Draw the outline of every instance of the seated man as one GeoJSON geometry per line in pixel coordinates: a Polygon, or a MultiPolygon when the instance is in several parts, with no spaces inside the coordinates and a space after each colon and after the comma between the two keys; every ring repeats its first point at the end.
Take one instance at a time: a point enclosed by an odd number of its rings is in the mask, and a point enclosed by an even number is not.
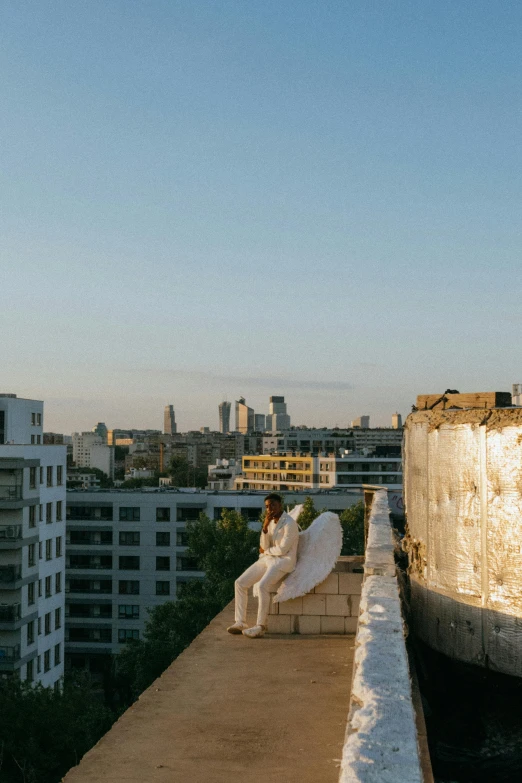
{"type": "Polygon", "coordinates": [[[235,623],[227,629],[230,634],[243,634],[251,638],[264,636],[269,609],[270,593],[274,591],[282,579],[295,568],[296,563],[299,533],[298,525],[289,514],[283,511],[282,497],[276,493],[271,493],[265,499],[266,513],[260,540],[259,559],[242,574],[235,582],[235,623]],[[248,597],[248,589],[257,583],[259,591],[257,622],[252,628],[248,628],[246,617],[248,597]]]}

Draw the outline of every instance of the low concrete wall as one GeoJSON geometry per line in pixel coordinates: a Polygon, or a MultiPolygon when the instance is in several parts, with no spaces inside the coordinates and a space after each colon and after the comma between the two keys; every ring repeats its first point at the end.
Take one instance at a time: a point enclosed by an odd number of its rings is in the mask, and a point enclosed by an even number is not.
{"type": "Polygon", "coordinates": [[[364,557],[340,557],[334,569],[326,580],[305,596],[276,604],[271,601],[267,629],[270,634],[356,634],[363,577],[364,557]]]}
{"type": "Polygon", "coordinates": [[[375,492],[370,514],[364,577],[361,597],[349,715],[341,766],[340,783],[423,783],[424,779],[421,763],[406,646],[398,581],[395,574],[394,545],[386,491],[375,492]]]}

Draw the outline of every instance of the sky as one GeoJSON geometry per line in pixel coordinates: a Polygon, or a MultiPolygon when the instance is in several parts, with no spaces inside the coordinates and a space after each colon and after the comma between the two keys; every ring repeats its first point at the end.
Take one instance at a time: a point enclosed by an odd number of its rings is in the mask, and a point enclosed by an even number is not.
{"type": "Polygon", "coordinates": [[[522,72],[520,63],[522,6],[518,1],[455,0],[236,0],[8,0],[0,5],[0,245],[2,337],[0,351],[3,391],[45,400],[45,429],[60,432],[89,429],[102,420],[110,427],[162,427],[164,405],[173,403],[180,431],[218,424],[218,402],[243,396],[257,412],[267,412],[269,395],[284,394],[293,425],[344,426],[361,414],[371,414],[371,425],[390,425],[392,412],[407,414],[418,393],[507,390],[522,378],[518,338],[521,324],[522,72]]]}

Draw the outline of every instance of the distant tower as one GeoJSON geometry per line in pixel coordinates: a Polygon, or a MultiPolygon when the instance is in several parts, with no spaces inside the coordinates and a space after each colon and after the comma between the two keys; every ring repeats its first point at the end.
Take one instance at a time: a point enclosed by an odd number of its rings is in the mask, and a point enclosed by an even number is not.
{"type": "Polygon", "coordinates": [[[356,419],[351,422],[351,428],[366,429],[370,428],[370,416],[364,415],[356,419]]]}
{"type": "Polygon", "coordinates": [[[218,405],[219,411],[219,432],[226,434],[230,431],[230,421],[231,403],[227,401],[223,401],[218,405]]]}
{"type": "Polygon", "coordinates": [[[396,412],[396,413],[392,415],[392,428],[395,429],[401,429],[402,427],[402,418],[401,414],[400,414],[396,412]]]}
{"type": "Polygon", "coordinates": [[[512,385],[512,404],[516,406],[522,406],[522,384],[518,383],[512,385]]]}
{"type": "Polygon", "coordinates": [[[271,396],[269,400],[269,413],[266,417],[266,431],[276,432],[278,431],[290,429],[290,417],[287,413],[287,407],[284,396],[271,396]]]}
{"type": "Polygon", "coordinates": [[[248,407],[244,397],[240,397],[235,403],[235,417],[236,415],[235,427],[236,431],[245,434],[247,434],[254,431],[255,427],[255,414],[254,409],[248,407]]]}
{"type": "Polygon", "coordinates": [[[175,419],[175,414],[174,410],[173,405],[166,405],[164,411],[164,434],[169,435],[174,435],[177,431],[175,419]]]}
{"type": "Polygon", "coordinates": [[[105,444],[107,444],[108,438],[108,430],[104,422],[98,422],[96,426],[92,428],[92,432],[97,434],[104,439],[105,444]]]}
{"type": "Polygon", "coordinates": [[[255,422],[255,431],[259,433],[260,432],[265,432],[266,426],[266,416],[263,414],[255,414],[254,418],[255,422]]]}

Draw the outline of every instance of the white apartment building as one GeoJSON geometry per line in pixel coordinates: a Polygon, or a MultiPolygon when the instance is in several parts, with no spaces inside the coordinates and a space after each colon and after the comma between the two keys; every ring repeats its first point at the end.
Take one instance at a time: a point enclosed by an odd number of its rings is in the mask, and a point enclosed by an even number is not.
{"type": "Polygon", "coordinates": [[[235,478],[241,473],[241,462],[234,459],[218,459],[215,465],[209,465],[208,470],[208,483],[207,488],[211,490],[223,491],[224,490],[233,490],[235,478]]]}
{"type": "MultiPolygon", "coordinates": [[[[174,599],[185,581],[205,576],[187,556],[186,523],[204,513],[217,520],[223,508],[238,510],[253,523],[258,522],[266,492],[222,492],[148,488],[141,490],[108,490],[88,491],[72,490],[67,493],[66,643],[66,652],[69,664],[75,667],[89,667],[96,672],[129,639],[139,639],[143,633],[148,609],[174,599]]],[[[341,512],[361,499],[360,493],[347,491],[317,492],[317,507],[341,512]]],[[[308,492],[288,493],[286,500],[290,503],[302,503],[308,492]]]]}
{"type": "Polygon", "coordinates": [[[283,431],[270,435],[263,435],[262,442],[262,450],[264,454],[291,450],[297,452],[317,454],[324,451],[338,453],[340,449],[350,449],[361,453],[365,448],[373,452],[386,451],[393,447],[399,455],[402,443],[402,429],[382,428],[366,429],[299,429],[283,431]]]}
{"type": "Polygon", "coordinates": [[[42,401],[22,400],[10,395],[0,397],[1,421],[9,443],[0,444],[0,676],[17,676],[30,682],[39,682],[45,686],[56,686],[64,672],[65,499],[66,446],[42,444],[43,406],[42,401]]]}
{"type": "Polygon", "coordinates": [[[93,432],[86,432],[78,433],[76,432],[72,434],[73,456],[73,460],[77,468],[95,468],[101,470],[110,478],[114,479],[114,447],[106,445],[105,439],[97,433],[93,432]]]}

